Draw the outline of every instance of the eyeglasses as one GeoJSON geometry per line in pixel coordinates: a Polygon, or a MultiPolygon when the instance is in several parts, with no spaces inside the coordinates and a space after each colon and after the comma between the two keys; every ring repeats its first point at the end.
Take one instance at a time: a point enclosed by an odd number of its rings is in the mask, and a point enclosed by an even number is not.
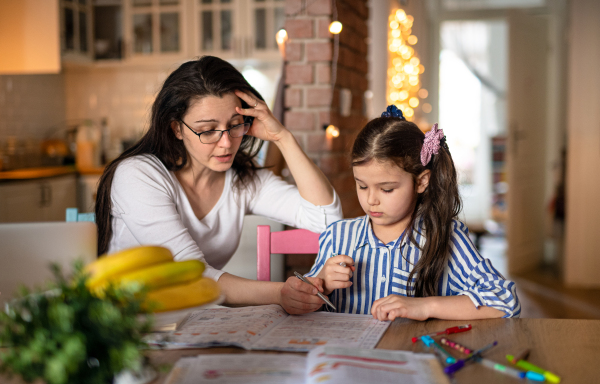
{"type": "Polygon", "coordinates": [[[179,121],[182,123],[196,135],[199,137],[201,143],[206,144],[210,144],[218,142],[221,138],[224,132],[228,132],[231,138],[239,138],[245,135],[251,127],[252,123],[248,122],[232,126],[230,129],[224,130],[212,130],[206,131],[199,133],[195,131],[191,128],[182,120],[179,121]]]}

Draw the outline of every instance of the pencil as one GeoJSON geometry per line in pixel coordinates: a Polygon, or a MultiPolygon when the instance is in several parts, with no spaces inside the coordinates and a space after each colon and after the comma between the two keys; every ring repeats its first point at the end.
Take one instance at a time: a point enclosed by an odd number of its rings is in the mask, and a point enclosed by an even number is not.
{"type": "MultiPolygon", "coordinates": [[[[330,302],[326,296],[319,292],[317,292],[317,296],[319,297],[328,305],[333,309],[336,310],[336,307],[330,302]]],[[[297,272],[295,270],[294,274],[302,281],[309,284],[314,287],[316,288],[310,281],[303,276],[297,272]]]]}

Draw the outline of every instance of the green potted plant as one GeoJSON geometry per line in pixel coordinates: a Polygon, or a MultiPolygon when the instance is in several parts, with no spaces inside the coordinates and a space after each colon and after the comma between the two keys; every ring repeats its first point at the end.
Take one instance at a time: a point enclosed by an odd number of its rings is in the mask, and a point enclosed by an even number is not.
{"type": "Polygon", "coordinates": [[[145,363],[141,350],[146,347],[142,337],[151,330],[151,316],[138,316],[149,312],[142,305],[145,293],[139,285],[119,286],[109,286],[101,298],[91,293],[85,285],[86,276],[82,271],[82,263],[76,263],[72,278],[66,278],[58,266],[52,266],[54,279],[47,291],[37,290],[33,292],[23,289],[20,295],[7,306],[5,311],[0,313],[0,360],[0,373],[11,375],[18,375],[28,383],[39,378],[49,384],[69,384],[73,383],[100,384],[112,383],[118,373],[128,370],[140,372],[145,363]]]}

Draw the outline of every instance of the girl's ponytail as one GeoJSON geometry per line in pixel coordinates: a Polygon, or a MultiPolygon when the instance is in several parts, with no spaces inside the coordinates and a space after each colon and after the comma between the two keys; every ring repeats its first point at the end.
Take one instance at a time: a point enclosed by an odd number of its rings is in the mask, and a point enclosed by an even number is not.
{"type": "Polygon", "coordinates": [[[415,297],[434,296],[439,294],[438,289],[451,247],[450,241],[452,228],[452,220],[457,217],[461,209],[461,202],[458,187],[456,170],[442,130],[437,130],[437,123],[427,134],[421,150],[421,164],[431,171],[428,188],[419,196],[415,212],[415,218],[419,218],[423,221],[420,227],[425,228],[426,241],[419,260],[411,272],[408,281],[412,281],[413,274],[418,276],[412,291],[415,297]]]}

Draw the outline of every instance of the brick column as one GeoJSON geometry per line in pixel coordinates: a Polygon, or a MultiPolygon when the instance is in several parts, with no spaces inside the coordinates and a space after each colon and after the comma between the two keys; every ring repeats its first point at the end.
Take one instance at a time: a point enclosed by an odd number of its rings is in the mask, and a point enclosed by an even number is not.
{"type": "Polygon", "coordinates": [[[343,31],[336,37],[329,33],[328,28],[334,13],[334,1],[330,0],[286,0],[286,28],[289,39],[286,46],[285,74],[286,78],[284,124],[296,137],[308,155],[325,173],[341,198],[345,216],[352,217],[364,214],[358,203],[349,155],[355,135],[367,122],[363,108],[364,93],[368,88],[367,72],[368,68],[367,59],[368,15],[367,0],[335,0],[339,20],[343,25],[343,31]],[[342,116],[340,112],[340,93],[342,89],[351,91],[351,108],[349,116],[342,116]],[[340,136],[336,138],[327,138],[323,127],[331,123],[340,129],[340,136]],[[337,50],[337,62],[332,66],[336,52],[336,38],[339,43],[337,50]]]}

